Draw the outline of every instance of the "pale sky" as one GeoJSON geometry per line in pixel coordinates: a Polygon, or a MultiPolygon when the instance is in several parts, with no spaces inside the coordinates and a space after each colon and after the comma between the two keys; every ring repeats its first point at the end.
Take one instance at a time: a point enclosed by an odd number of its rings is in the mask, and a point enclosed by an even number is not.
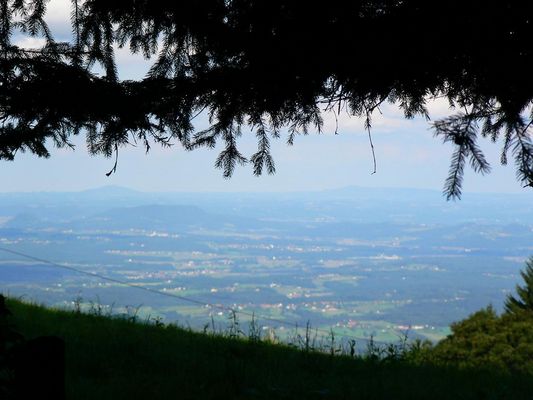
{"type": "MultiPolygon", "coordinates": [[[[373,187],[409,187],[441,190],[447,176],[452,146],[442,144],[440,139],[434,138],[428,122],[421,118],[406,121],[396,107],[387,104],[382,109],[384,115],[375,115],[372,132],[377,160],[377,173],[372,175],[372,154],[362,120],[341,115],[339,121],[339,135],[334,136],[334,117],[326,114],[323,134],[297,137],[293,147],[286,146],[284,137],[271,143],[277,171],[273,176],[254,177],[251,166],[239,167],[230,180],[223,179],[221,171],[214,168],[214,163],[220,149],[185,152],[178,144],[169,150],[154,146],[147,156],[142,148],[129,147],[121,150],[117,172],[109,177],[104,174],[111,169],[114,159],[88,156],[83,136],[76,139],[77,150],[54,149],[50,159],[41,159],[29,154],[18,154],[14,162],[0,161],[0,191],[75,191],[107,185],[118,185],[145,191],[284,191],[319,190],[353,185],[373,187]]],[[[513,162],[505,168],[499,165],[501,143],[494,144],[487,140],[479,139],[493,170],[488,176],[477,175],[467,168],[464,181],[464,192],[526,192],[516,180],[513,162]]],[[[50,0],[48,20],[57,39],[67,39],[71,31],[69,19],[69,0],[50,0]]],[[[139,56],[131,56],[126,49],[118,53],[119,72],[121,79],[135,79],[143,76],[149,64],[139,56]]],[[[433,120],[453,113],[442,100],[429,105],[430,113],[433,120]]],[[[249,158],[256,148],[255,135],[243,135],[240,141],[242,152],[249,158]]],[[[20,45],[35,46],[39,41],[18,38],[20,45]]]]}

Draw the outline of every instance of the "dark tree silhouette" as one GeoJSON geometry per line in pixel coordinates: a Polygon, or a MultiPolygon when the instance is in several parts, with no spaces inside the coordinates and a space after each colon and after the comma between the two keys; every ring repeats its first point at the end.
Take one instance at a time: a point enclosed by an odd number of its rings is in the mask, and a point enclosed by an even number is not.
{"type": "Polygon", "coordinates": [[[531,109],[533,92],[532,3],[525,1],[338,0],[316,3],[300,0],[213,0],[191,1],[135,0],[72,0],[72,39],[69,43],[55,42],[44,20],[46,0],[5,0],[0,3],[0,158],[12,160],[17,151],[28,151],[47,157],[46,141],[68,147],[70,135],[86,134],[89,152],[111,156],[130,142],[142,142],[148,151],[152,142],[168,145],[176,140],[189,150],[202,146],[213,147],[220,140],[226,144],[215,163],[229,178],[237,164],[253,163],[254,174],[275,171],[269,141],[287,130],[287,143],[292,144],[296,135],[322,129],[322,110],[365,117],[369,129],[372,114],[383,102],[397,103],[408,119],[418,115],[427,116],[426,102],[433,98],[445,98],[459,113],[432,124],[436,135],[456,146],[445,188],[447,198],[459,198],[464,167],[467,162],[478,172],[485,173],[491,169],[475,141],[480,136],[503,140],[501,162],[506,165],[509,152],[515,159],[518,180],[533,187],[533,144],[530,137],[533,115],[526,115],[531,109]],[[146,78],[135,81],[120,81],[115,62],[116,47],[129,46],[130,51],[155,60],[146,78]],[[250,126],[257,137],[258,148],[248,161],[235,145],[245,126],[250,126]],[[11,34],[17,30],[47,39],[40,50],[28,50],[12,45],[11,34]],[[210,128],[196,132],[191,121],[202,111],[209,116],[210,128]],[[96,64],[105,70],[101,77],[91,67],[96,64]]]}
{"type": "Polygon", "coordinates": [[[525,269],[520,272],[522,278],[524,282],[524,286],[517,285],[516,290],[516,297],[512,295],[508,296],[505,303],[505,309],[507,313],[514,314],[519,314],[525,312],[527,312],[533,315],[533,257],[527,260],[525,269]]]}

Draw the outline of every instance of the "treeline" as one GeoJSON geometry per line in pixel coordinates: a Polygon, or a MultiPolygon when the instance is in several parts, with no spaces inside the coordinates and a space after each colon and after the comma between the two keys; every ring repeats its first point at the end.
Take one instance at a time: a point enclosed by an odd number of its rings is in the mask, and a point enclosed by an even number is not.
{"type": "Polygon", "coordinates": [[[496,368],[511,372],[521,372],[533,375],[533,257],[526,261],[525,269],[521,273],[524,284],[516,286],[516,294],[509,295],[505,303],[505,311],[499,316],[491,305],[452,325],[452,334],[434,347],[429,347],[420,353],[419,358],[427,362],[464,367],[487,368],[496,368]]]}

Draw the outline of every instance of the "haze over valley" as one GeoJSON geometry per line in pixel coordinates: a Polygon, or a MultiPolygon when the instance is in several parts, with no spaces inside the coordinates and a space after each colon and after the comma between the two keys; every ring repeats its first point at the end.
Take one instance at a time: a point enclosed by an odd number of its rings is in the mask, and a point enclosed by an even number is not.
{"type": "Polygon", "coordinates": [[[439,340],[448,334],[450,324],[489,304],[500,310],[506,295],[514,289],[525,259],[533,253],[533,214],[526,195],[468,194],[459,202],[446,202],[439,192],[430,190],[349,188],[317,192],[276,193],[145,193],[118,187],[107,187],[83,192],[0,193],[0,286],[3,293],[61,307],[100,307],[114,313],[136,313],[140,316],[202,329],[207,325],[223,330],[229,319],[228,309],[236,310],[244,330],[253,314],[262,329],[282,337],[295,334],[294,323],[303,328],[308,323],[322,331],[333,330],[335,335],[394,342],[408,330],[409,337],[439,340]],[[175,297],[160,295],[53,266],[43,260],[169,294],[175,297]]]}

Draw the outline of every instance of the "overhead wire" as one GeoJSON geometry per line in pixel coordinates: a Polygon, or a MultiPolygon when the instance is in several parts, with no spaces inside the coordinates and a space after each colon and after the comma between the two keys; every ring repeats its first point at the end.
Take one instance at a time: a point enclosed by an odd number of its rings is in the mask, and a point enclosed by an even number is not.
{"type": "MultiPolygon", "coordinates": [[[[226,306],[172,293],[155,289],[125,281],[93,272],[83,270],[67,265],[62,264],[22,252],[10,249],[4,247],[0,247],[0,251],[25,258],[34,261],[52,266],[61,269],[77,273],[117,284],[151,293],[176,299],[185,302],[223,311],[244,315],[256,319],[278,324],[282,326],[289,326],[298,329],[304,327],[296,322],[284,320],[263,315],[254,312],[243,310],[236,310],[235,308],[226,306]]],[[[386,342],[362,337],[357,337],[352,335],[342,334],[341,337],[358,341],[362,341],[372,342],[378,344],[390,344],[386,342]]],[[[328,335],[332,335],[332,330],[327,330],[320,328],[312,328],[311,331],[328,335]]]]}

